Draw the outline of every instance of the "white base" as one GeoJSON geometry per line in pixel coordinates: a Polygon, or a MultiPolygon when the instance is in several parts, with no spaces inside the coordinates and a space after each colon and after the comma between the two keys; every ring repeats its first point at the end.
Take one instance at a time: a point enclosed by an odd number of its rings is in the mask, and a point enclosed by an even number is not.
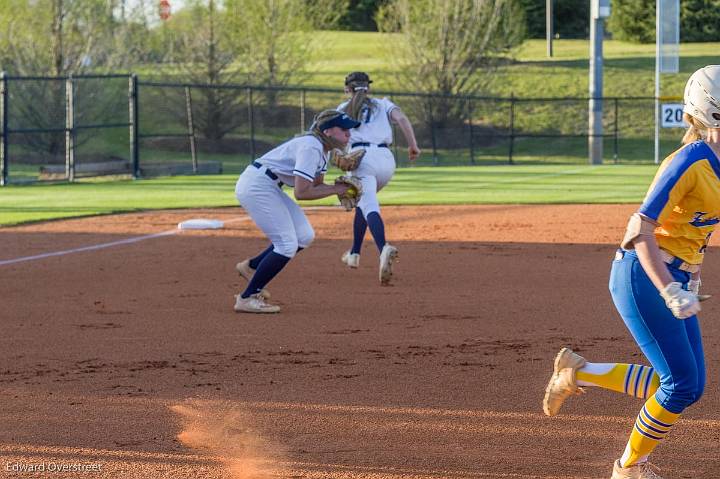
{"type": "Polygon", "coordinates": [[[192,219],[188,220],[178,223],[178,229],[183,230],[191,230],[214,229],[220,229],[224,227],[224,223],[220,220],[206,219],[199,218],[197,219],[192,219]]]}

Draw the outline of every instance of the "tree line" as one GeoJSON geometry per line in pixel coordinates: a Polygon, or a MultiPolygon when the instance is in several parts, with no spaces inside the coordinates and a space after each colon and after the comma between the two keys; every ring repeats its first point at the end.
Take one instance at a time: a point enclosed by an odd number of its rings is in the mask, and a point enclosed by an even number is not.
{"type": "MultiPolygon", "coordinates": [[[[166,80],[210,85],[245,84],[269,86],[258,101],[272,108],[277,102],[278,88],[302,82],[312,67],[312,59],[320,57],[327,38],[323,30],[338,29],[393,32],[393,41],[387,44],[387,57],[392,59],[395,83],[407,90],[438,95],[477,95],[486,92],[495,67],[511,59],[514,51],[526,38],[544,36],[545,0],[188,0],[166,20],[161,20],[156,0],[0,0],[0,69],[12,75],[38,75],[61,76],[136,70],[140,68],[166,80]]],[[[206,138],[217,141],[237,127],[244,104],[233,90],[218,88],[201,89],[196,125],[206,138]]],[[[634,41],[654,41],[654,0],[614,0],[609,28],[614,37],[634,41]]],[[[716,40],[720,26],[720,0],[682,0],[682,39],[716,40]]],[[[53,125],[63,124],[64,109],[48,109],[47,105],[62,105],[66,85],[59,82],[44,85],[24,82],[25,96],[32,99],[25,114],[53,125]]],[[[589,0],[555,0],[555,31],[562,37],[586,37],[589,0]]],[[[465,115],[456,102],[418,99],[408,106],[420,121],[440,127],[464,122],[465,115]]],[[[41,142],[52,155],[61,150],[62,138],[50,133],[41,142]]],[[[86,101],[101,106],[101,94],[86,93],[86,101]]],[[[185,114],[181,104],[177,115],[185,114]]]]}
{"type": "MultiPolygon", "coordinates": [[[[608,29],[613,38],[640,43],[653,43],[655,39],[655,10],[656,0],[612,0],[612,13],[608,29]]],[[[682,0],[680,3],[681,41],[690,42],[703,42],[720,41],[720,0],[682,0]]],[[[590,2],[586,0],[554,0],[554,33],[560,38],[583,39],[589,36],[589,10],[590,2]]],[[[345,30],[357,30],[374,31],[378,30],[376,15],[387,4],[387,0],[351,0],[347,9],[338,19],[337,28],[345,30]]],[[[546,0],[520,0],[526,23],[525,27],[528,38],[545,38],[546,19],[545,14],[546,0]]]]}
{"type": "MultiPolygon", "coordinates": [[[[341,24],[351,5],[350,0],[186,0],[185,5],[164,22],[159,19],[156,0],[136,0],[131,3],[124,0],[0,0],[0,68],[12,75],[42,75],[61,76],[133,70],[138,67],[166,80],[220,86],[230,84],[262,85],[268,87],[258,101],[271,109],[277,102],[278,89],[289,84],[299,84],[312,66],[311,58],[321,57],[326,36],[320,26],[341,24]]],[[[388,44],[387,58],[393,58],[396,83],[409,90],[444,95],[471,95],[481,93],[491,77],[491,72],[525,39],[525,19],[518,0],[387,0],[374,15],[378,30],[395,34],[393,45],[388,44]]],[[[203,88],[193,102],[199,107],[195,123],[206,138],[217,141],[238,126],[245,103],[232,89],[203,88]]],[[[48,105],[60,105],[65,86],[59,82],[48,85],[23,81],[27,98],[43,99],[30,105],[38,110],[32,115],[62,125],[63,110],[47,113],[48,105]]],[[[455,110],[454,102],[417,102],[411,106],[418,116],[439,125],[462,121],[463,113],[455,110]]],[[[49,134],[53,144],[47,148],[52,153],[59,152],[62,142],[58,135],[49,134]]],[[[185,114],[180,104],[178,115],[185,114]]]]}

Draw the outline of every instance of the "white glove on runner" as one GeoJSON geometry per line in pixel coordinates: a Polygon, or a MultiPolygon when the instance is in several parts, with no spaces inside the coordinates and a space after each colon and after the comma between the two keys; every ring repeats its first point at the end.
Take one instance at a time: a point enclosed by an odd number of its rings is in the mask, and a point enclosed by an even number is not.
{"type": "Polygon", "coordinates": [[[701,309],[701,307],[696,294],[690,291],[683,290],[681,282],[671,282],[664,288],[660,292],[667,306],[672,312],[675,317],[679,319],[686,319],[698,313],[701,309]]]}

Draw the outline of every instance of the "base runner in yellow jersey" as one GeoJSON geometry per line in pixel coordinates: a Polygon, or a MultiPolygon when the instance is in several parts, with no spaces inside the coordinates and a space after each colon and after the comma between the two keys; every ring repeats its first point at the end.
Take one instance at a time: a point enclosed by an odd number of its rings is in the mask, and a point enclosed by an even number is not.
{"type": "Polygon", "coordinates": [[[557,414],[565,400],[594,386],[628,394],[645,400],[621,457],[614,462],[611,478],[660,479],[658,469],[648,463],[648,456],[673,427],[683,411],[702,397],[705,384],[705,363],[701,334],[697,315],[700,311],[701,268],[708,241],[720,219],[720,65],[711,65],[696,71],[688,80],[684,94],[684,119],[690,126],[683,139],[683,146],[663,161],[640,208],[631,217],[624,237],[612,263],[609,287],[615,305],[628,329],[651,365],[616,363],[591,363],[568,348],[562,348],[555,358],[553,374],[547,386],[543,403],[544,412],[550,416],[557,414]]]}

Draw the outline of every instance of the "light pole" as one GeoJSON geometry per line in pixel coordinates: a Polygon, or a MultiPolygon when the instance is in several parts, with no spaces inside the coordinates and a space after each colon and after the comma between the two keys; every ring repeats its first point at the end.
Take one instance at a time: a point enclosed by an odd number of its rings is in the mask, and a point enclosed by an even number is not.
{"type": "Polygon", "coordinates": [[[589,77],[589,108],[588,143],[589,163],[594,164],[601,164],[603,155],[603,132],[602,121],[603,99],[603,51],[604,19],[610,15],[610,0],[591,0],[590,25],[590,54],[589,77]]]}

